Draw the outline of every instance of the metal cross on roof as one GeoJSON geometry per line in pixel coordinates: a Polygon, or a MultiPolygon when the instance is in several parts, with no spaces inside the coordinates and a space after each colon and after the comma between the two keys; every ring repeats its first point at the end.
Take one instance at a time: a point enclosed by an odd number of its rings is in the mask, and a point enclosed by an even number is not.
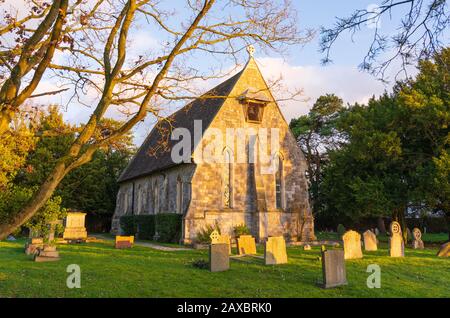
{"type": "Polygon", "coordinates": [[[252,45],[247,46],[247,49],[246,49],[250,57],[253,57],[255,51],[255,47],[252,45]]]}

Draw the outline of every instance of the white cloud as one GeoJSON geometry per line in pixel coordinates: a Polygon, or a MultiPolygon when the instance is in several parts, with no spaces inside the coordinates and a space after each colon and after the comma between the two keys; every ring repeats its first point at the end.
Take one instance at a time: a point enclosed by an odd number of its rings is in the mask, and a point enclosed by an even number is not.
{"type": "Polygon", "coordinates": [[[348,103],[352,104],[356,102],[362,103],[366,103],[373,95],[377,96],[382,94],[386,90],[390,91],[390,86],[386,86],[369,74],[361,72],[355,67],[334,65],[330,66],[325,66],[311,65],[301,66],[291,65],[285,62],[280,58],[258,58],[257,62],[263,74],[266,79],[275,79],[282,76],[283,83],[289,90],[299,89],[303,89],[303,94],[302,99],[307,99],[307,101],[286,101],[280,103],[282,111],[288,121],[293,118],[306,114],[319,96],[329,93],[333,93],[342,98],[345,104],[348,103]]]}

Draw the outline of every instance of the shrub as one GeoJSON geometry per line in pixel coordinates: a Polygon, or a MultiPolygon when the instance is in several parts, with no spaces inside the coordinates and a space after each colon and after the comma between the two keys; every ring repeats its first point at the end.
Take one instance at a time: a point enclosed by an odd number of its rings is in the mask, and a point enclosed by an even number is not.
{"type": "Polygon", "coordinates": [[[250,233],[250,231],[248,227],[244,224],[240,224],[233,227],[233,230],[235,237],[238,237],[242,235],[249,235],[250,233]]]}
{"type": "Polygon", "coordinates": [[[122,230],[124,235],[136,235],[137,231],[137,224],[135,216],[131,215],[125,215],[120,218],[120,226],[122,230]]]}
{"type": "Polygon", "coordinates": [[[169,242],[178,243],[181,238],[182,218],[182,214],[170,213],[161,213],[156,215],[155,221],[156,225],[156,230],[158,234],[158,241],[163,242],[169,242]]]}
{"type": "Polygon", "coordinates": [[[196,242],[199,243],[204,244],[208,244],[212,241],[211,240],[210,236],[213,231],[216,230],[220,233],[221,233],[219,225],[217,221],[213,224],[215,225],[208,224],[202,229],[197,233],[196,238],[196,242]]]}
{"type": "Polygon", "coordinates": [[[134,220],[135,220],[136,225],[137,229],[137,236],[141,239],[152,240],[155,234],[155,216],[153,215],[137,215],[134,220]]]}
{"type": "Polygon", "coordinates": [[[209,262],[206,261],[202,259],[197,259],[199,260],[195,260],[191,263],[194,268],[203,269],[209,269],[209,262]]]}
{"type": "Polygon", "coordinates": [[[337,232],[339,235],[340,236],[344,235],[346,231],[346,228],[341,224],[340,223],[337,227],[337,232]]]}

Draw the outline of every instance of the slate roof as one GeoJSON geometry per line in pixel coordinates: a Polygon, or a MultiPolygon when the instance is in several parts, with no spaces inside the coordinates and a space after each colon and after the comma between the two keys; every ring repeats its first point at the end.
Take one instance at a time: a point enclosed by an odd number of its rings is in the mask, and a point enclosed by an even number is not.
{"type": "Polygon", "coordinates": [[[171,131],[176,128],[182,127],[188,129],[191,135],[191,153],[195,149],[194,140],[194,120],[202,120],[202,134],[207,129],[233,88],[243,71],[243,70],[238,73],[185,106],[167,118],[169,120],[161,120],[157,123],[143,143],[134,157],[119,177],[118,182],[128,181],[143,176],[177,165],[172,161],[171,154],[171,149],[179,141],[170,139],[171,131]],[[205,96],[222,96],[217,98],[205,98],[205,96]]]}

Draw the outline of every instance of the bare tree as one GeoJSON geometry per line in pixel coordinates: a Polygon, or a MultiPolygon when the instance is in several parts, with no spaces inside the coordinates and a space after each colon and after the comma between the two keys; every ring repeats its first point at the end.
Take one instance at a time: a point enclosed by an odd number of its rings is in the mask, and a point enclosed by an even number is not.
{"type": "Polygon", "coordinates": [[[364,32],[372,31],[372,41],[362,62],[359,66],[362,70],[367,71],[383,80],[387,80],[386,72],[394,61],[398,61],[402,64],[396,75],[403,74],[407,76],[407,69],[409,65],[415,65],[419,59],[428,59],[440,51],[448,42],[448,27],[450,23],[450,12],[447,0],[383,0],[380,6],[367,9],[359,9],[353,12],[348,18],[337,18],[336,23],[330,28],[322,28],[321,32],[320,51],[325,54],[322,63],[329,63],[331,50],[336,41],[343,33],[348,32],[353,35],[364,28],[364,32]],[[405,12],[395,32],[391,34],[384,33],[380,22],[383,17],[392,19],[392,15],[400,12],[405,12]],[[367,28],[368,23],[373,28],[367,28]]]}
{"type": "Polygon", "coordinates": [[[202,72],[194,66],[189,66],[189,59],[194,58],[198,55],[223,56],[237,60],[239,52],[249,44],[256,44],[261,47],[282,52],[286,45],[300,43],[309,40],[311,34],[307,32],[304,36],[297,30],[296,16],[288,1],[242,0],[230,0],[224,1],[206,0],[186,0],[187,17],[182,22],[175,19],[172,13],[161,9],[158,2],[149,0],[128,0],[124,3],[120,1],[109,1],[99,6],[89,23],[89,27],[73,36],[73,40],[67,49],[70,54],[64,64],[51,63],[49,67],[59,79],[72,83],[73,91],[72,100],[83,101],[83,95],[92,90],[99,93],[96,105],[87,123],[83,125],[73,144],[65,155],[61,157],[45,181],[19,213],[7,224],[0,224],[0,239],[15,230],[34,215],[50,197],[65,175],[74,169],[90,161],[95,150],[105,146],[129,131],[138,123],[144,120],[148,114],[161,118],[160,111],[166,102],[192,97],[196,93],[192,89],[192,83],[198,80],[205,80],[219,77],[228,73],[218,69],[213,69],[208,72],[202,72]],[[137,25],[139,21],[144,21],[144,29],[147,34],[152,34],[156,27],[164,34],[165,40],[160,50],[136,57],[130,54],[128,37],[133,25],[137,25]],[[120,111],[130,115],[120,128],[106,127],[102,124],[106,111],[120,111]]]}

